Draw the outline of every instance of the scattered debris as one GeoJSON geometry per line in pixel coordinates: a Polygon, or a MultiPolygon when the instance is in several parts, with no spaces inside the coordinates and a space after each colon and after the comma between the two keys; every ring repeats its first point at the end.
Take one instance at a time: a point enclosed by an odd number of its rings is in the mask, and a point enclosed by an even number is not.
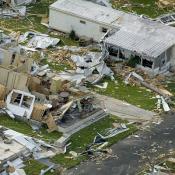
{"type": "Polygon", "coordinates": [[[99,136],[103,139],[108,139],[117,135],[124,132],[129,130],[129,128],[127,128],[125,124],[121,124],[121,126],[116,128],[111,129],[111,128],[107,130],[104,136],[102,134],[98,133],[99,136]]]}
{"type": "Polygon", "coordinates": [[[112,151],[113,150],[105,148],[108,146],[108,142],[107,140],[112,137],[116,136],[116,135],[126,131],[130,129],[124,124],[116,124],[115,122],[114,127],[115,128],[110,128],[106,130],[105,136],[100,135],[102,134],[97,133],[97,136],[95,136],[93,141],[92,144],[91,144],[87,146],[85,151],[80,154],[81,155],[87,154],[90,158],[96,161],[100,161],[110,158],[108,157],[119,158],[115,155],[112,155],[112,151]]]}
{"type": "Polygon", "coordinates": [[[93,85],[95,86],[102,89],[106,89],[108,85],[108,82],[104,82],[103,85],[98,85],[100,84],[93,85]]]}
{"type": "Polygon", "coordinates": [[[128,80],[133,76],[137,82],[138,80],[140,84],[149,89],[166,98],[168,98],[172,96],[172,95],[173,94],[168,91],[164,89],[159,89],[151,84],[146,82],[141,76],[134,72],[130,72],[132,73],[128,73],[130,74],[126,77],[124,82],[126,83],[124,84],[128,84],[129,82],[128,80]]]}
{"type": "Polygon", "coordinates": [[[26,14],[26,5],[33,3],[37,2],[35,1],[37,0],[28,0],[20,1],[22,0],[17,0],[13,1],[15,0],[10,1],[6,0],[1,0],[0,5],[0,11],[1,17],[5,17],[3,18],[10,17],[24,17],[26,14]]]}
{"type": "MultiPolygon", "coordinates": [[[[73,84],[70,82],[73,80],[64,79],[56,72],[50,69],[48,64],[42,65],[28,56],[28,52],[32,54],[28,48],[27,50],[23,47],[18,47],[17,44],[12,42],[13,40],[2,33],[3,46],[7,44],[11,45],[14,44],[12,48],[13,48],[14,52],[11,51],[11,47],[3,52],[10,56],[6,59],[2,58],[0,71],[2,72],[3,76],[1,76],[0,81],[1,96],[0,101],[1,108],[3,108],[10,117],[14,119],[16,117],[30,123],[30,124],[34,130],[39,130],[44,124],[48,127],[47,131],[50,132],[57,131],[61,128],[69,127],[77,122],[85,119],[93,115],[99,111],[95,105],[95,99],[90,92],[84,92],[79,89],[75,89],[73,84]],[[22,55],[21,56],[21,52],[26,54],[22,55]]],[[[29,42],[34,38],[38,36],[43,37],[48,39],[48,35],[40,34],[33,32],[27,32],[19,37],[18,41],[22,43],[27,41],[28,39],[32,37],[29,42]]],[[[104,65],[105,63],[96,62],[102,65],[95,65],[98,66],[99,71],[104,72],[103,67],[107,69],[104,65]]],[[[36,48],[45,48],[49,46],[46,42],[40,39],[41,43],[45,43],[45,47],[36,46],[36,48]]],[[[72,48],[72,51],[80,52],[84,49],[80,50],[72,48]]],[[[59,38],[52,42],[59,42],[59,38]]]]}
{"type": "Polygon", "coordinates": [[[40,174],[38,175],[44,175],[51,170],[54,166],[55,165],[51,165],[51,166],[44,170],[41,170],[40,174]]]}
{"type": "Polygon", "coordinates": [[[49,47],[55,47],[60,41],[60,39],[49,37],[48,35],[39,33],[30,32],[26,32],[25,34],[20,36],[19,39],[19,43],[22,43],[27,41],[29,37],[31,38],[28,43],[27,45],[29,48],[40,49],[45,49],[49,47]]]}
{"type": "Polygon", "coordinates": [[[164,98],[164,97],[161,96],[162,105],[165,112],[171,111],[170,110],[169,105],[167,104],[164,98]]]}
{"type": "Polygon", "coordinates": [[[16,175],[23,175],[25,174],[23,170],[21,169],[24,165],[23,164],[23,159],[29,158],[32,154],[35,159],[40,159],[45,158],[52,157],[56,154],[57,150],[56,148],[38,139],[33,138],[22,134],[7,128],[1,127],[0,128],[0,160],[1,172],[5,172],[13,174],[14,173],[19,173],[16,175]],[[12,171],[8,172],[10,171],[8,170],[14,170],[12,171]]]}
{"type": "Polygon", "coordinates": [[[73,156],[75,158],[79,155],[74,151],[70,151],[69,154],[73,156]]]}
{"type": "Polygon", "coordinates": [[[81,83],[83,82],[81,81],[87,81],[91,83],[92,84],[94,84],[101,80],[104,76],[108,76],[112,78],[110,79],[114,79],[113,75],[114,75],[111,69],[107,67],[107,66],[104,61],[106,55],[103,55],[103,53],[95,53],[91,52],[84,56],[79,56],[73,55],[71,58],[75,63],[77,67],[76,71],[72,73],[65,72],[58,74],[64,79],[66,79],[73,82],[76,82],[77,85],[81,83]]]}
{"type": "MultiPolygon", "coordinates": [[[[19,169],[14,166],[13,163],[12,163],[8,161],[7,164],[8,166],[6,172],[10,175],[26,175],[25,171],[23,169],[19,169]]],[[[5,171],[4,173],[6,174],[5,171]]]]}

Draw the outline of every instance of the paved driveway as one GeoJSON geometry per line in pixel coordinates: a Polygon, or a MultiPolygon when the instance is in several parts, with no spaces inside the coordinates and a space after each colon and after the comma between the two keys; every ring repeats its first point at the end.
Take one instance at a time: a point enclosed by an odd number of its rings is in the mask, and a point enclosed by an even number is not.
{"type": "Polygon", "coordinates": [[[99,99],[102,103],[101,102],[101,107],[103,108],[105,107],[108,113],[112,114],[121,118],[124,119],[132,120],[137,121],[151,121],[156,118],[156,113],[149,111],[145,110],[130,104],[114,98],[102,95],[96,94],[95,94],[97,99],[99,99]]]}

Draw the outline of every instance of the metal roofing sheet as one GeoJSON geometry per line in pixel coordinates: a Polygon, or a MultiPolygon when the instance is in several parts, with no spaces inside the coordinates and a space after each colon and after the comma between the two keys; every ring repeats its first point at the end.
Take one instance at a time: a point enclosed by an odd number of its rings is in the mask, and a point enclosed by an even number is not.
{"type": "Polygon", "coordinates": [[[146,55],[150,57],[157,57],[167,49],[173,45],[174,43],[170,41],[169,42],[158,39],[154,37],[150,37],[144,36],[138,34],[134,34],[127,31],[121,30],[118,31],[118,32],[106,39],[106,43],[114,45],[124,49],[126,49],[133,52],[137,52],[137,53],[146,55]]]}

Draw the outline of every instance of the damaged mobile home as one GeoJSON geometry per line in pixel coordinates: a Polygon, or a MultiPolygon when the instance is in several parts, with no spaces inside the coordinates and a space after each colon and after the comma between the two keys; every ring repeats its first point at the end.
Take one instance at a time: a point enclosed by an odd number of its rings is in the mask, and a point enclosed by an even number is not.
{"type": "Polygon", "coordinates": [[[137,65],[139,67],[154,74],[162,73],[165,72],[170,69],[170,67],[175,65],[175,51],[174,38],[175,30],[171,27],[165,30],[163,28],[155,28],[157,26],[153,24],[152,28],[150,28],[150,33],[147,32],[148,28],[143,29],[145,28],[138,29],[138,24],[137,27],[138,31],[132,26],[126,28],[124,27],[118,30],[111,35],[109,34],[104,40],[105,45],[109,52],[109,55],[113,58],[117,60],[126,61],[132,59],[137,65]],[[168,33],[166,32],[169,31],[168,33]]]}
{"type": "MultiPolygon", "coordinates": [[[[74,125],[78,126],[77,125],[77,121],[81,123],[79,125],[81,129],[81,124],[84,120],[85,123],[92,114],[94,118],[96,116],[97,120],[100,119],[100,115],[105,116],[104,112],[101,108],[96,105],[97,103],[93,95],[89,92],[84,91],[75,88],[75,84],[70,80],[65,79],[58,74],[58,73],[51,70],[48,65],[40,65],[36,63],[28,56],[26,51],[21,48],[12,40],[10,40],[8,44],[7,43],[1,44],[0,54],[1,58],[0,71],[2,76],[0,76],[0,108],[3,108],[6,112],[12,119],[17,118],[26,122],[30,124],[32,128],[36,130],[40,129],[43,125],[47,126],[49,132],[55,131],[62,130],[62,128],[68,128],[74,125]]],[[[111,73],[109,68],[105,67],[104,62],[99,63],[98,59],[95,63],[98,68],[99,72],[107,71],[111,73]]],[[[93,63],[89,64],[93,67],[94,66],[93,63]]],[[[4,40],[6,41],[4,36],[4,40]]],[[[100,77],[103,75],[99,75],[100,77]]]]}
{"type": "Polygon", "coordinates": [[[155,21],[151,21],[150,19],[145,19],[136,15],[123,12],[99,5],[88,1],[82,0],[59,0],[50,6],[50,11],[49,24],[51,28],[65,32],[70,33],[73,29],[78,36],[85,36],[99,42],[105,34],[106,36],[104,42],[110,54],[110,55],[114,56],[120,60],[129,60],[132,56],[136,58],[138,65],[145,69],[154,73],[158,73],[167,71],[170,67],[175,65],[175,30],[173,27],[167,26],[155,21]],[[106,33],[111,30],[114,30],[113,34],[107,36],[106,33]]]}
{"type": "MultiPolygon", "coordinates": [[[[20,169],[24,167],[24,162],[32,156],[35,160],[37,160],[45,158],[53,157],[57,152],[56,148],[48,144],[41,140],[30,137],[22,134],[10,129],[0,126],[0,175],[6,175],[15,172],[15,168],[18,173],[18,169],[20,169]],[[9,173],[9,167],[13,167],[13,171],[12,172],[10,171],[9,173]]],[[[16,175],[22,175],[20,173],[16,175]]]]}

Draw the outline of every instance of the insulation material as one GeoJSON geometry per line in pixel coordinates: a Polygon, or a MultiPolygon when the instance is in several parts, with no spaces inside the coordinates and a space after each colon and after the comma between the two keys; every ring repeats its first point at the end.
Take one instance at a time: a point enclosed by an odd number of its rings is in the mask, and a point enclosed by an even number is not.
{"type": "Polygon", "coordinates": [[[29,81],[29,86],[28,86],[31,91],[34,92],[32,91],[37,92],[41,94],[48,95],[49,95],[49,93],[48,89],[44,88],[41,84],[41,82],[39,78],[35,77],[31,77],[29,81]]]}
{"type": "Polygon", "coordinates": [[[44,112],[46,111],[47,107],[45,105],[39,104],[35,104],[33,108],[32,115],[31,114],[31,119],[38,121],[42,121],[43,120],[44,112]]]}
{"type": "Polygon", "coordinates": [[[48,127],[48,131],[49,133],[55,131],[59,130],[58,129],[58,128],[52,115],[49,113],[44,122],[46,123],[48,127]]]}
{"type": "Polygon", "coordinates": [[[159,7],[164,8],[171,7],[175,6],[175,1],[173,0],[159,0],[158,3],[159,7]]]}
{"type": "Polygon", "coordinates": [[[51,82],[50,91],[53,93],[57,93],[57,92],[62,90],[64,85],[65,85],[67,81],[66,81],[60,77],[56,76],[58,77],[53,77],[51,82]]]}
{"type": "Polygon", "coordinates": [[[5,102],[3,101],[5,100],[0,100],[0,108],[5,108],[6,106],[5,102]]]}
{"type": "Polygon", "coordinates": [[[6,93],[6,89],[5,86],[4,86],[0,84],[0,102],[2,100],[3,101],[5,97],[6,93]]]}

